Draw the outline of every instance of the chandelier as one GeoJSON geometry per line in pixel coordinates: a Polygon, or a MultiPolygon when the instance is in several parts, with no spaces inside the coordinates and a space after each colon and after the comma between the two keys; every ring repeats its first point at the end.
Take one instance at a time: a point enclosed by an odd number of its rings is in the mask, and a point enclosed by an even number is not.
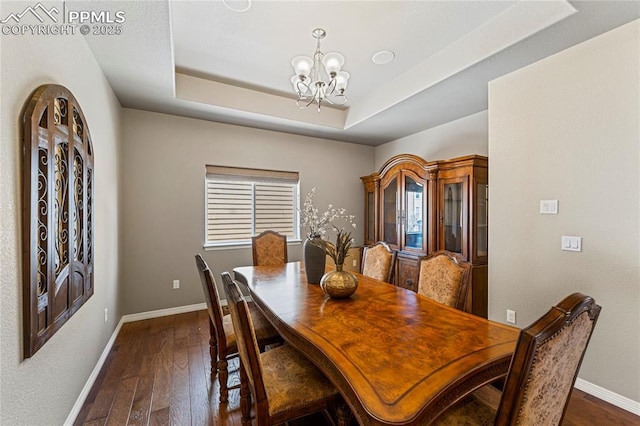
{"type": "Polygon", "coordinates": [[[344,63],[344,57],[336,52],[323,53],[320,49],[320,40],[326,36],[325,30],[317,28],[312,31],[313,36],[317,41],[316,50],[312,58],[305,56],[298,56],[292,59],[291,63],[295,71],[295,75],[291,78],[291,82],[298,97],[297,106],[302,109],[307,107],[315,102],[319,113],[322,101],[338,106],[343,105],[347,102],[347,98],[344,94],[350,74],[340,70],[344,63]]]}

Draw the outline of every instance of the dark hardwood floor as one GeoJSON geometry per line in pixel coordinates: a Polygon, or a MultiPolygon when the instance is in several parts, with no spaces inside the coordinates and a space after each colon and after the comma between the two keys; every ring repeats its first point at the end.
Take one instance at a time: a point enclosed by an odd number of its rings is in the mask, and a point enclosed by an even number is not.
{"type": "MultiPolygon", "coordinates": [[[[240,426],[239,390],[231,390],[228,404],[219,404],[219,382],[210,382],[209,331],[207,314],[205,310],[124,324],[105,363],[76,420],[75,425],[195,425],[219,425],[240,426]]],[[[634,415],[576,389],[573,394],[563,426],[601,425],[640,425],[640,417],[634,415]]],[[[296,421],[295,426],[320,426],[326,424],[322,416],[317,415],[296,421]]],[[[230,382],[238,382],[237,361],[230,368],[230,382]]],[[[486,392],[486,399],[495,401],[496,393],[486,392]]]]}

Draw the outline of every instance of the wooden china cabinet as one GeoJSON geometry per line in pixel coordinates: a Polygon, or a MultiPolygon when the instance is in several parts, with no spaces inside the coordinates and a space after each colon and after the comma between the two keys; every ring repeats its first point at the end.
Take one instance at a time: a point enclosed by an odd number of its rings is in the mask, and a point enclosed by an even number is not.
{"type": "Polygon", "coordinates": [[[437,250],[447,250],[458,254],[461,259],[472,264],[471,288],[465,310],[483,317],[487,317],[488,209],[488,157],[473,155],[448,160],[428,162],[415,155],[401,154],[389,159],[377,173],[362,177],[365,190],[365,245],[373,244],[378,241],[384,241],[398,252],[394,284],[417,292],[419,259],[437,250]]]}
{"type": "Polygon", "coordinates": [[[412,155],[400,155],[388,160],[379,172],[361,178],[365,186],[365,218],[365,245],[373,244],[378,241],[385,241],[390,247],[398,251],[394,284],[417,291],[418,259],[434,250],[437,237],[433,232],[435,220],[436,190],[435,168],[430,166],[420,157],[412,155]]]}

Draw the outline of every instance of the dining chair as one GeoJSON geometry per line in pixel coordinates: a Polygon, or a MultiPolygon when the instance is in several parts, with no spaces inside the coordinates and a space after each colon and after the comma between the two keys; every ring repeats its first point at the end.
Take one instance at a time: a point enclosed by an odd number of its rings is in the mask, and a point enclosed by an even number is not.
{"type": "Polygon", "coordinates": [[[393,277],[395,266],[397,252],[389,247],[387,243],[381,241],[369,247],[363,247],[362,274],[378,280],[390,283],[393,277]]]}
{"type": "Polygon", "coordinates": [[[252,244],[253,266],[269,266],[280,265],[288,262],[287,245],[287,236],[271,230],[267,230],[252,238],[252,244]]]}
{"type": "MultiPolygon", "coordinates": [[[[340,395],[335,387],[318,368],[301,353],[288,344],[280,346],[263,353],[259,353],[257,343],[255,327],[246,302],[236,281],[226,272],[222,276],[240,354],[241,374],[241,409],[243,426],[251,424],[251,398],[255,403],[255,418],[257,425],[265,426],[283,423],[321,411],[329,423],[334,424],[328,409],[335,404],[344,405],[340,395]]],[[[346,416],[343,409],[338,409],[338,426],[348,426],[350,411],[346,416]]]]}
{"type": "MultiPolygon", "coordinates": [[[[228,402],[228,390],[240,387],[237,385],[228,387],[228,361],[238,355],[235,332],[231,323],[231,316],[223,313],[218,289],[212,272],[203,258],[200,254],[196,254],[195,258],[205,297],[209,319],[210,336],[209,347],[211,362],[211,381],[215,379],[216,374],[219,374],[220,390],[220,403],[228,402]]],[[[252,304],[249,309],[256,328],[256,334],[260,348],[264,350],[265,346],[281,343],[282,339],[276,331],[256,307],[252,304]]]]}
{"type": "Polygon", "coordinates": [[[568,296],[531,325],[520,332],[500,401],[496,412],[480,399],[472,395],[466,398],[446,412],[436,421],[436,425],[481,425],[485,424],[506,425],[561,425],[581,363],[601,309],[591,297],[579,293],[575,293],[568,296]]]}
{"type": "Polygon", "coordinates": [[[442,250],[425,257],[420,260],[418,283],[418,293],[428,297],[436,301],[460,310],[464,310],[467,297],[467,292],[469,284],[471,265],[467,262],[462,261],[453,253],[442,250]]]}

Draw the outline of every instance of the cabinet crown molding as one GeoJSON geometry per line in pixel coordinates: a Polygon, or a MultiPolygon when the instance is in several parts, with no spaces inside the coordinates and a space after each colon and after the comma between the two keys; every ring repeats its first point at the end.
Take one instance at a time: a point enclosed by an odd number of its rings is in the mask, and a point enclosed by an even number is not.
{"type": "Polygon", "coordinates": [[[417,155],[404,153],[396,155],[387,160],[381,167],[378,172],[360,178],[363,180],[375,180],[381,176],[387,174],[394,167],[401,164],[405,167],[408,165],[413,165],[430,173],[436,173],[440,169],[444,169],[469,165],[472,166],[488,167],[488,157],[476,154],[472,154],[445,160],[438,160],[428,161],[417,155]]]}

